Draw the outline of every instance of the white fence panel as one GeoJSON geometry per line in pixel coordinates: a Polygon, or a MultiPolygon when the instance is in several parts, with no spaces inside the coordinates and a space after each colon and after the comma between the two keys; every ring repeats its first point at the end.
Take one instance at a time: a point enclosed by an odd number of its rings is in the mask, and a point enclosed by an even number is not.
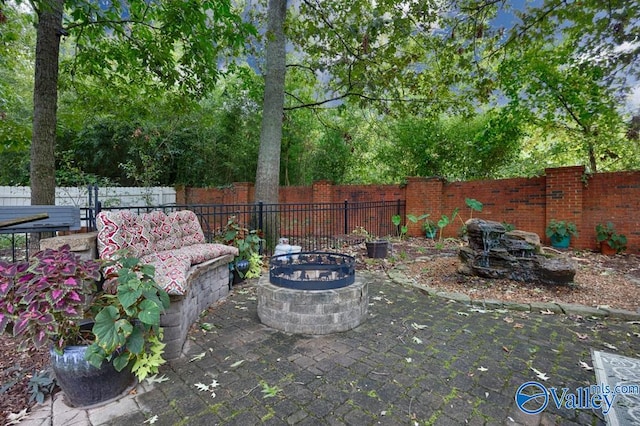
{"type": "MultiPolygon", "coordinates": [[[[104,207],[110,207],[154,206],[159,205],[172,204],[176,203],[176,192],[174,188],[168,187],[152,187],[148,188],[136,187],[99,187],[98,192],[98,197],[104,207]]],[[[88,207],[88,187],[57,187],[56,192],[56,205],[74,205],[80,207],[88,207]]],[[[0,186],[0,206],[26,206],[30,205],[31,192],[30,187],[22,187],[0,186]]]]}

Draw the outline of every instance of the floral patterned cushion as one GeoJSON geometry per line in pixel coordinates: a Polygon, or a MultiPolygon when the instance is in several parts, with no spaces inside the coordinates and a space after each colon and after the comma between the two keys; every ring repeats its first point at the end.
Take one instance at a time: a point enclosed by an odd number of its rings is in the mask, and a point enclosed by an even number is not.
{"type": "Polygon", "coordinates": [[[238,249],[232,246],[213,243],[202,243],[200,244],[196,244],[185,246],[175,251],[175,252],[188,257],[192,265],[196,264],[225,255],[230,254],[234,256],[238,256],[238,249]]]}
{"type": "MultiPolygon", "coordinates": [[[[98,252],[101,259],[113,259],[119,250],[128,249],[131,256],[139,257],[143,262],[151,264],[156,268],[156,282],[171,295],[184,295],[187,290],[186,285],[189,268],[193,265],[228,254],[237,256],[238,252],[237,248],[220,244],[211,244],[205,243],[204,235],[197,217],[192,211],[185,210],[173,212],[168,215],[161,211],[155,211],[138,215],[134,212],[125,210],[111,212],[105,211],[98,214],[96,219],[98,230],[98,252]]],[[[117,265],[105,268],[105,275],[113,275],[117,270],[117,265]]]]}
{"type": "Polygon", "coordinates": [[[155,266],[155,280],[157,284],[171,295],[182,295],[186,294],[187,288],[186,289],[187,275],[191,265],[189,257],[183,254],[179,254],[167,251],[148,254],[140,259],[143,262],[155,266]]]}
{"type": "Polygon", "coordinates": [[[196,214],[188,209],[169,213],[169,217],[177,223],[182,233],[182,237],[183,245],[186,246],[199,243],[204,243],[205,241],[204,235],[196,214]]]}

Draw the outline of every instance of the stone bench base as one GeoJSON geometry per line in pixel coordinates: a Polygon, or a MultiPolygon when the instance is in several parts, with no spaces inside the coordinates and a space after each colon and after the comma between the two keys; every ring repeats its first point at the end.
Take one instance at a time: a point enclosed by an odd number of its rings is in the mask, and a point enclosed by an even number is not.
{"type": "Polygon", "coordinates": [[[229,292],[229,269],[228,264],[233,261],[233,256],[225,255],[193,266],[189,272],[188,281],[188,293],[183,296],[170,296],[170,307],[161,317],[160,323],[164,333],[163,341],[166,345],[163,357],[167,360],[179,358],[189,330],[192,324],[196,322],[202,312],[214,303],[225,298],[229,292]]]}

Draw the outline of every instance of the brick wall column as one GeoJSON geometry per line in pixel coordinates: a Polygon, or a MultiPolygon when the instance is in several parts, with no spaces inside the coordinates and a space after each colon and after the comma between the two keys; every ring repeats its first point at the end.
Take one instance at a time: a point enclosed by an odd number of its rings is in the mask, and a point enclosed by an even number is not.
{"type": "Polygon", "coordinates": [[[333,202],[333,184],[329,181],[323,180],[312,183],[313,203],[329,203],[333,202]]]}
{"type": "MultiPolygon", "coordinates": [[[[426,178],[424,177],[407,177],[406,196],[406,213],[418,216],[427,213],[431,216],[428,218],[434,222],[438,221],[442,213],[443,194],[444,182],[441,178],[435,177],[426,178]]],[[[413,236],[425,235],[421,228],[422,223],[415,225],[409,222],[409,228],[408,235],[413,236]]],[[[407,218],[403,218],[403,223],[406,219],[407,218]]]]}
{"type": "Polygon", "coordinates": [[[176,193],[176,204],[181,205],[187,204],[186,199],[186,187],[182,185],[175,187],[176,193]]]}
{"type": "MultiPolygon", "coordinates": [[[[330,235],[337,232],[334,228],[338,225],[332,222],[330,211],[323,209],[314,211],[313,216],[313,223],[307,225],[314,229],[316,233],[318,232],[322,235],[330,235]]],[[[312,204],[333,203],[333,185],[331,181],[323,180],[312,183],[312,204]]]]}
{"type": "MultiPolygon", "coordinates": [[[[578,237],[572,237],[571,243],[571,247],[576,248],[587,248],[590,246],[587,241],[582,228],[583,220],[583,196],[584,190],[583,177],[585,169],[583,165],[574,167],[552,168],[545,170],[546,180],[546,210],[545,227],[553,219],[560,221],[561,220],[575,223],[578,231],[578,237]]],[[[541,235],[546,243],[551,244],[545,234],[541,235]]]]}
{"type": "Polygon", "coordinates": [[[253,202],[251,195],[251,191],[253,187],[253,183],[249,182],[241,182],[237,183],[233,183],[233,188],[234,200],[228,204],[249,204],[253,202]]]}

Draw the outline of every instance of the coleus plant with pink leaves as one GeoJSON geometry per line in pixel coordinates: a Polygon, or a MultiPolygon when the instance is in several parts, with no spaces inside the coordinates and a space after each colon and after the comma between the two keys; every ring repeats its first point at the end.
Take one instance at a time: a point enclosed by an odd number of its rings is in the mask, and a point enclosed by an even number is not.
{"type": "Polygon", "coordinates": [[[38,252],[27,261],[10,263],[0,261],[0,333],[9,333],[20,339],[20,348],[25,349],[31,347],[38,348],[50,343],[58,353],[62,353],[65,346],[82,343],[81,324],[86,315],[96,291],[96,281],[100,279],[100,264],[92,260],[82,260],[66,245],[57,250],[49,249],[38,252]]]}

